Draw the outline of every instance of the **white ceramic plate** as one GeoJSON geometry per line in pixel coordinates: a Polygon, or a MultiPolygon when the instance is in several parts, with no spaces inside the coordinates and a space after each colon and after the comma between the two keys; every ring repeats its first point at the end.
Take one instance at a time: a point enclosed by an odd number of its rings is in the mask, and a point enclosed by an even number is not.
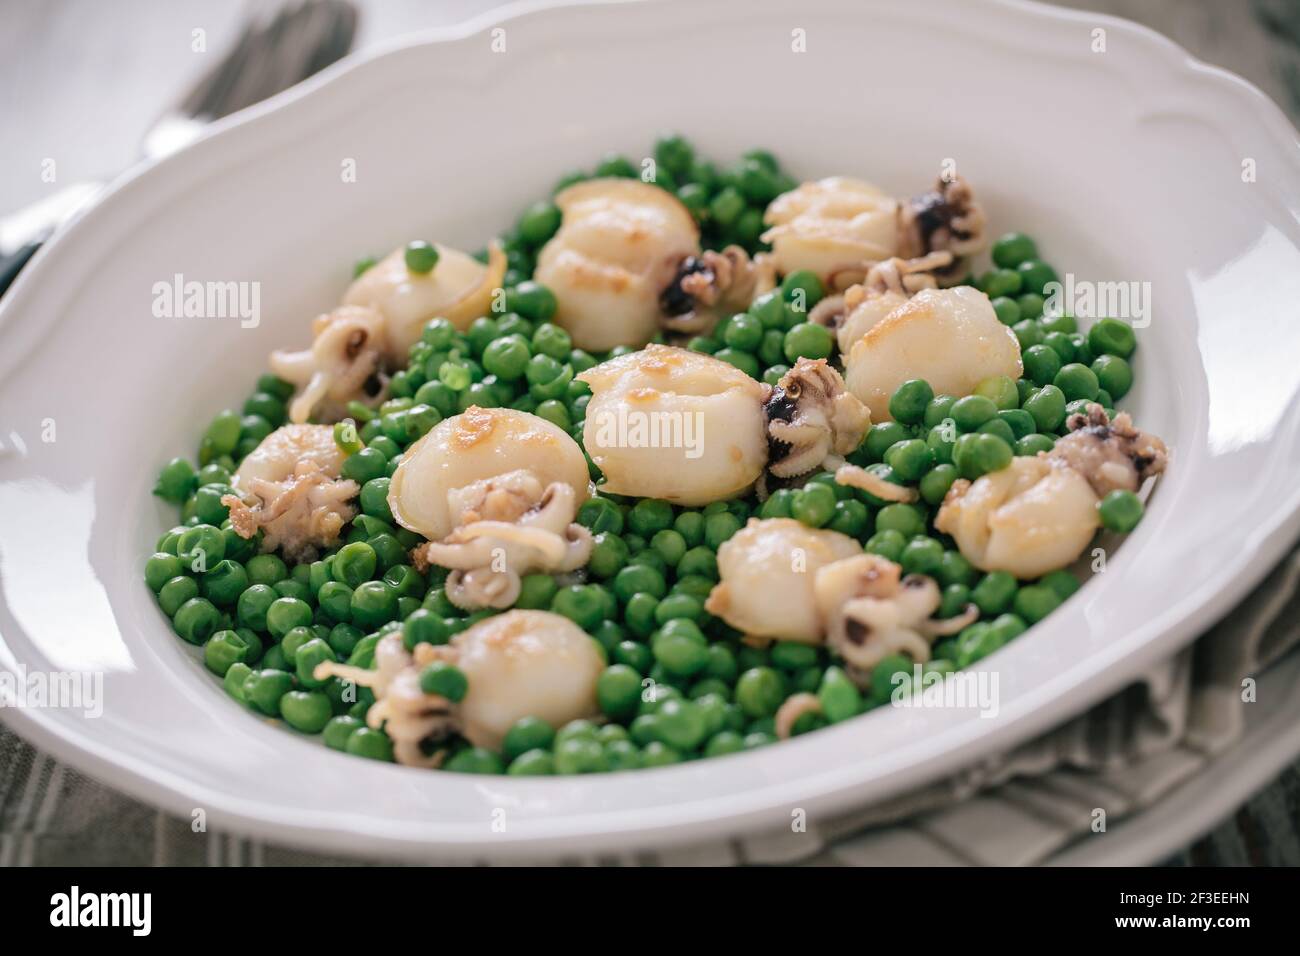
{"type": "Polygon", "coordinates": [[[520,7],[505,23],[506,53],[493,52],[487,20],[348,63],[220,128],[194,148],[128,178],[39,255],[0,308],[0,491],[0,669],[104,671],[106,708],[98,720],[57,709],[3,709],[19,734],[117,787],[184,815],[203,808],[211,824],[325,849],[418,856],[438,852],[482,857],[618,849],[788,824],[792,807],[822,814],[911,788],[1043,730],[1118,687],[1143,666],[1173,651],[1244,594],[1297,533],[1300,417],[1294,402],[1300,378],[1300,148],[1281,112],[1245,82],[1199,63],[1156,34],[1113,19],[1014,2],[699,4],[520,7]],[[539,780],[466,777],[375,764],[333,753],[239,710],[171,631],[141,580],[142,561],[175,514],[148,494],[159,463],[192,447],[212,412],[242,398],[273,348],[306,342],[309,318],[338,300],[351,261],[421,234],[476,248],[563,173],[613,149],[638,156],[663,128],[684,130],[711,157],[769,145],[797,175],[861,174],[901,196],[927,187],[946,157],[979,189],[996,233],[1015,226],[1035,234],[1048,260],[1087,279],[1150,281],[1155,319],[1140,335],[1137,387],[1124,403],[1175,452],[1144,522],[1096,578],[1043,625],[981,665],[1000,675],[1001,716],[983,720],[970,710],[884,711],[762,751],[634,774],[539,780]],[[180,273],[188,279],[260,282],[262,324],[153,317],[153,285],[180,273]],[[805,30],[807,53],[791,52],[793,30],[805,30]],[[1253,160],[1257,181],[1242,182],[1243,161],[1253,160]],[[357,182],[339,175],[354,160],[357,182]]]}

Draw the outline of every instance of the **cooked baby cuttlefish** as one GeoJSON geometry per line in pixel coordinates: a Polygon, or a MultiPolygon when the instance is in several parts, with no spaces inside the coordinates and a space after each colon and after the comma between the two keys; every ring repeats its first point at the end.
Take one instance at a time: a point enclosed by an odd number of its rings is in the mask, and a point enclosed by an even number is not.
{"type": "Polygon", "coordinates": [[[859,282],[873,265],[895,258],[914,261],[938,286],[951,286],[966,276],[968,257],[985,244],[985,215],[967,183],[959,176],[942,176],[933,190],[908,200],[895,200],[870,183],[848,177],[832,177],[804,184],[772,201],[765,214],[765,222],[771,227],[762,237],[773,246],[772,262],[781,275],[804,269],[816,273],[834,292],[859,282]]]}
{"type": "Polygon", "coordinates": [[[817,573],[831,563],[863,553],[855,539],[836,531],[810,528],[796,519],[752,519],[717,550],[720,583],[711,590],[705,609],[750,636],[815,644],[823,641],[825,629],[815,601],[814,584],[817,573]]]}
{"type": "Polygon", "coordinates": [[[317,318],[313,324],[313,345],[305,351],[273,351],[269,361],[273,372],[298,388],[289,410],[292,422],[306,422],[312,415],[331,422],[342,417],[349,401],[358,400],[373,406],[385,395],[388,372],[400,365],[430,319],[443,317],[462,330],[490,309],[493,290],[500,286],[507,265],[503,251],[493,244],[487,266],[458,250],[439,245],[437,265],[427,273],[412,272],[407,266],[403,249],[398,249],[367,270],[351,284],[340,307],[317,318]]]}
{"type": "Polygon", "coordinates": [[[722,317],[746,308],[754,297],[775,285],[771,267],[755,261],[739,246],[701,252],[698,227],[689,211],[672,194],[652,184],[625,178],[602,178],[583,182],[562,191],[555,200],[562,213],[561,227],[539,254],[535,278],[553,291],[557,301],[556,323],[566,328],[579,348],[602,352],[617,346],[642,347],[662,328],[680,334],[706,332],[722,317]]]}
{"type": "Polygon", "coordinates": [[[593,389],[584,424],[584,446],[605,478],[604,489],[614,494],[659,498],[687,507],[730,498],[747,491],[761,474],[768,458],[763,408],[769,389],[733,366],[707,355],[669,346],[649,345],[645,349],[602,363],[577,376],[593,389]]]}
{"type": "Polygon", "coordinates": [[[1013,331],[999,321],[987,296],[974,288],[924,289],[875,322],[847,349],[845,380],[850,391],[869,407],[874,421],[890,420],[889,399],[896,388],[909,379],[927,380],[936,393],[963,395],[971,393],[981,380],[1001,374],[1015,380],[1021,376],[1022,366],[1019,343],[1013,331]]]}
{"type": "Polygon", "coordinates": [[[772,257],[781,274],[808,269],[826,280],[843,268],[886,259],[894,255],[897,245],[898,202],[878,188],[861,180],[838,176],[805,183],[773,200],[766,210],[764,221],[770,227],[761,238],[772,245],[772,257]]]}
{"type": "Polygon", "coordinates": [[[376,646],[374,670],[328,662],[318,665],[313,675],[320,680],[334,676],[373,689],[377,701],[367,710],[367,724],[376,729],[382,727],[393,742],[394,758],[402,765],[439,767],[446,755],[437,745],[452,734],[460,734],[476,746],[499,751],[506,733],[518,720],[531,716],[558,727],[572,720],[599,715],[595,685],[606,664],[594,640],[566,617],[545,611],[514,610],[486,619],[455,635],[448,645],[417,644],[411,652],[405,648],[400,630],[384,636],[376,646]],[[420,676],[425,667],[438,661],[456,665],[466,676],[469,685],[459,702],[421,689],[420,676]]]}
{"type": "Polygon", "coordinates": [[[1032,579],[1071,564],[1085,549],[1100,525],[1097,507],[1100,497],[1117,488],[1135,492],[1144,480],[1163,472],[1168,455],[1162,440],[1134,428],[1128,414],[1120,413],[1112,425],[1101,406],[1093,403],[1086,414],[1075,414],[1068,423],[1073,432],[1060,440],[1052,451],[1035,457],[1015,457],[1006,469],[984,475],[973,482],[962,479],[952,485],[935,519],[935,528],[952,536],[964,556],[983,571],[1005,570],[1021,579],[1032,579]]]}
{"type": "Polygon", "coordinates": [[[260,528],[264,533],[262,547],[266,552],[280,548],[289,560],[306,561],[337,541],[342,528],[357,513],[350,501],[360,492],[356,482],[339,477],[344,455],[334,440],[332,426],[291,424],[273,431],[241,463],[232,480],[237,494],[223,496],[221,502],[229,508],[232,527],[241,537],[252,538],[260,528]]]}
{"type": "Polygon", "coordinates": [[[870,423],[870,412],[857,398],[848,392],[840,374],[823,359],[802,358],[777,382],[764,406],[769,444],[769,473],[776,479],[788,479],[803,475],[817,468],[837,466],[858,447],[870,423]]]}
{"type": "Polygon", "coordinates": [[[919,664],[929,660],[931,643],[938,637],[955,634],[979,618],[979,609],[970,603],[956,616],[939,620],[933,617],[942,602],[939,586],[931,577],[917,574],[902,576],[899,565],[873,554],[862,554],[826,567],[817,576],[814,589],[816,602],[827,628],[827,646],[844,661],[848,675],[859,684],[866,684],[874,667],[887,655],[903,654],[919,664]]]}
{"type": "Polygon", "coordinates": [[[604,489],[615,494],[660,498],[685,506],[697,506],[744,494],[769,468],[772,476],[784,479],[801,475],[829,461],[835,465],[859,443],[870,421],[865,407],[845,390],[841,376],[823,360],[800,359],[775,388],[757,382],[735,367],[705,354],[668,346],[653,345],[597,366],[577,376],[593,389],[584,424],[584,446],[606,478],[604,489]]]}
{"type": "Polygon", "coordinates": [[[720,583],[713,588],[705,608],[753,638],[827,645],[844,660],[849,676],[864,684],[872,667],[888,654],[905,653],[917,661],[928,661],[930,644],[936,637],[955,633],[978,618],[978,609],[971,605],[952,618],[932,619],[940,604],[940,590],[932,579],[919,575],[902,576],[899,566],[879,556],[864,553],[855,539],[836,531],[812,529],[793,519],[752,519],[717,551],[720,583]]]}
{"type": "Polygon", "coordinates": [[[558,303],[554,321],[566,329],[578,347],[593,351],[606,351],[616,346],[639,346],[650,340],[658,330],[661,314],[659,297],[671,283],[683,261],[699,252],[699,231],[691,213],[670,192],[634,179],[606,178],[581,182],[562,191],[554,200],[564,216],[559,230],[539,253],[534,277],[553,292],[558,303]]]}
{"type": "Polygon", "coordinates": [[[470,407],[465,413],[443,420],[406,451],[391,480],[388,502],[399,524],[430,539],[412,552],[417,565],[435,564],[453,570],[446,583],[447,598],[464,609],[510,607],[518,596],[522,576],[530,573],[572,571],[586,563],[593,543],[588,530],[573,522],[579,505],[588,497],[589,477],[583,451],[567,433],[542,418],[515,409],[470,407]]]}

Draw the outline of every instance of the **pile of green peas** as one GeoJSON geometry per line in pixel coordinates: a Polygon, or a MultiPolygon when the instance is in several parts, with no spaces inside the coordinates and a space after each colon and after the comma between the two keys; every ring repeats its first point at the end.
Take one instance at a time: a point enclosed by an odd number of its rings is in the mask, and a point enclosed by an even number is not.
{"type": "MultiPolygon", "coordinates": [[[[794,692],[817,694],[822,711],[799,718],[796,735],[885,705],[913,662],[893,654],[873,670],[869,687],[860,690],[824,648],[789,641],[756,648],[704,606],[718,576],[717,550],[751,518],[788,518],[848,535],[909,573],[932,575],[942,589],[941,617],[955,617],[973,602],[981,618],[938,646],[921,674],[947,674],[984,658],[1046,616],[1080,586],[1063,570],[1026,583],[1004,572],[979,573],[933,525],[934,515],[955,479],[972,479],[1053,447],[1070,414],[1098,401],[1109,413],[1132,386],[1133,331],[1121,321],[1103,318],[1083,334],[1072,317],[1043,315],[1045,285],[1057,277],[1028,236],[1013,232],[993,244],[993,269],[969,281],[987,294],[1022,346],[1024,378],[987,378],[969,396],[936,395],[925,380],[906,381],[890,398],[891,421],[874,424],[850,460],[892,483],[918,488],[916,504],[888,502],[819,473],[760,502],[751,497],[692,508],[601,493],[599,470],[587,459],[598,494],[582,505],[576,519],[595,535],[592,556],[580,576],[527,575],[515,608],[550,610],[590,633],[607,662],[596,688],[603,721],[578,720],[558,728],[528,717],[509,730],[499,753],[452,739],[444,770],[519,775],[587,773],[661,766],[752,749],[775,742],[775,711],[794,692]]],[[[195,463],[176,457],[162,468],[154,493],[180,507],[180,522],[161,537],[145,566],[145,580],[179,637],[202,648],[203,661],[241,705],[350,754],[391,762],[394,750],[385,732],[364,724],[374,694],[339,678],[316,679],[315,669],[327,660],[371,668],[379,639],[399,630],[406,645],[438,644],[497,611],[464,612],[446,598],[444,569],[414,569],[408,553],[422,539],[394,522],[387,501],[390,479],[407,448],[443,419],[473,406],[514,408],[541,416],[581,440],[590,390],[574,376],[629,349],[594,355],[575,348],[566,330],[554,324],[555,296],[531,278],[537,252],[559,227],[560,213],[551,200],[529,206],[502,240],[508,259],[501,309],[459,331],[443,318],[429,321],[378,409],[354,402],[334,437],[347,456],[341,473],[360,485],[359,511],[338,544],[314,561],[292,564],[235,533],[223,503],[238,463],[286,419],[292,385],[264,374],[240,409],[219,412],[199,439],[195,463]]],[[[653,167],[653,183],[677,195],[698,219],[708,248],[735,243],[757,252],[763,208],[794,184],[768,152],[752,151],[726,172],[698,158],[687,140],[670,135],[655,143],[652,167],[615,156],[559,182],[555,191],[589,176],[639,176],[653,167]]],[[[806,314],[826,293],[813,273],[798,272],[689,345],[772,385],[800,358],[832,358],[835,338],[806,314]]],[[[424,689],[458,702],[470,689],[464,672],[440,660],[419,675],[424,689]]],[[[1098,507],[1108,530],[1129,532],[1142,515],[1142,503],[1129,492],[1113,492],[1098,507]]],[[[406,267],[419,274],[437,268],[437,248],[417,240],[405,249],[406,267]]],[[[375,261],[357,262],[357,276],[375,261]]]]}

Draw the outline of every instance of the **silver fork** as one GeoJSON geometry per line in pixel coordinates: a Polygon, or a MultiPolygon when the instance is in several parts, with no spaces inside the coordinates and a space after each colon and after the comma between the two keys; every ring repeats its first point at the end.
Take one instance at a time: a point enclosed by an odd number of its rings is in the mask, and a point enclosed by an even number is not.
{"type": "MultiPolygon", "coordinates": [[[[357,27],[357,12],[350,0],[294,0],[276,5],[258,5],[229,51],[170,109],[157,120],[142,140],[141,156],[154,160],[179,150],[195,140],[209,123],[252,105],[298,83],[346,55],[352,47],[357,27]]],[[[104,182],[82,182],[65,187],[53,195],[0,219],[0,296],[39,247],[68,218],[103,192],[104,182]]]]}

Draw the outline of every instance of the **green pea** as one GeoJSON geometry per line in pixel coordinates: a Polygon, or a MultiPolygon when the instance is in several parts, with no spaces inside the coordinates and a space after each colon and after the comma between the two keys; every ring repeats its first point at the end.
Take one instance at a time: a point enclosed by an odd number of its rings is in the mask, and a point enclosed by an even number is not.
{"type": "Polygon", "coordinates": [[[308,586],[294,579],[290,578],[276,583],[273,587],[279,597],[295,599],[309,605],[313,597],[308,586]]]}
{"type": "Polygon", "coordinates": [[[516,229],[522,240],[532,246],[541,246],[546,242],[558,231],[562,218],[560,210],[554,203],[542,199],[526,208],[516,225],[516,229]]]}
{"type": "Polygon", "coordinates": [[[899,562],[904,572],[910,574],[934,575],[940,567],[944,554],[944,547],[935,539],[923,536],[916,536],[906,544],[900,556],[899,562]]]}
{"type": "Polygon", "coordinates": [[[220,529],[209,524],[199,524],[185,530],[177,539],[177,556],[188,570],[201,574],[214,567],[225,557],[225,539],[220,529]]]}
{"type": "Polygon", "coordinates": [[[404,260],[407,268],[410,272],[418,274],[427,274],[433,271],[438,263],[440,256],[437,248],[426,241],[416,240],[407,244],[404,253],[404,260]]]}
{"type": "Polygon", "coordinates": [[[699,704],[690,700],[668,699],[656,710],[653,730],[656,741],[679,752],[691,752],[701,745],[710,731],[705,716],[699,704]]]}
{"type": "Polygon", "coordinates": [[[552,775],[556,772],[555,759],[553,755],[544,749],[531,749],[520,754],[511,761],[506,771],[507,775],[516,776],[529,776],[552,775]]]}
{"type": "Polygon", "coordinates": [[[993,245],[991,252],[994,263],[999,267],[1005,269],[1015,269],[1023,262],[1037,258],[1037,250],[1034,241],[1027,235],[1017,232],[1009,232],[1000,237],[993,245]]]}
{"type": "Polygon", "coordinates": [[[1036,394],[1027,399],[1022,407],[1033,416],[1039,432],[1047,433],[1056,431],[1064,423],[1066,415],[1066,395],[1057,384],[1046,385],[1036,394]]]}
{"type": "Polygon", "coordinates": [[[588,570],[597,577],[604,579],[610,578],[617,574],[627,563],[629,555],[627,546],[622,539],[610,532],[594,536],[592,550],[588,563],[588,570]]]}
{"type": "Polygon", "coordinates": [[[455,703],[463,699],[468,690],[469,684],[467,676],[459,667],[445,661],[433,661],[421,671],[419,681],[421,690],[426,694],[439,695],[455,703]]]}
{"type": "Polygon", "coordinates": [[[293,689],[293,677],[285,671],[267,668],[250,672],[245,680],[243,691],[246,702],[255,709],[268,716],[279,716],[281,698],[293,689]]]}
{"type": "Polygon", "coordinates": [[[354,730],[348,737],[345,744],[345,749],[348,754],[386,762],[393,762],[393,747],[390,738],[382,731],[363,726],[354,730]]]}
{"type": "Polygon", "coordinates": [[[895,444],[913,437],[909,429],[901,423],[891,421],[872,425],[867,434],[863,447],[869,460],[874,463],[882,461],[887,450],[895,444]]]}
{"type": "Polygon", "coordinates": [[[346,545],[339,550],[335,557],[333,574],[337,580],[354,589],[373,577],[377,568],[378,560],[375,550],[370,544],[358,541],[346,545]]]}
{"type": "Polygon", "coordinates": [[[1032,624],[1043,619],[1060,604],[1060,599],[1052,589],[1041,585],[1030,585],[1019,589],[1014,598],[1013,607],[1016,614],[1032,624]]]}
{"type": "Polygon", "coordinates": [[[598,703],[604,713],[614,719],[627,719],[635,713],[641,692],[641,674],[631,667],[623,664],[614,664],[607,668],[598,679],[596,689],[598,703]]]}
{"type": "Polygon", "coordinates": [[[236,617],[241,624],[255,631],[268,631],[267,615],[271,606],[280,596],[271,586],[264,584],[252,584],[238,598],[236,606],[236,617]]]}
{"type": "Polygon", "coordinates": [[[788,331],[784,339],[784,353],[786,358],[792,365],[801,357],[812,359],[824,359],[831,355],[834,345],[834,339],[829,329],[816,323],[802,322],[788,331]]]}
{"type": "Polygon", "coordinates": [[[693,622],[687,619],[675,619],[668,622],[655,633],[651,643],[651,648],[655,661],[673,675],[689,678],[708,664],[708,647],[704,636],[693,622]]]}
{"type": "MultiPolygon", "coordinates": [[[[277,640],[282,639],[293,627],[306,626],[312,624],[312,612],[310,607],[305,601],[290,597],[281,597],[274,600],[265,612],[265,629],[277,640]]],[[[250,621],[249,627],[257,629],[250,621]]]]}
{"type": "Polygon", "coordinates": [[[337,656],[328,642],[317,636],[299,646],[293,656],[293,662],[299,683],[308,688],[318,688],[324,686],[326,679],[315,678],[315,670],[318,664],[337,661],[337,656]]]}
{"type": "Polygon", "coordinates": [[[168,501],[179,504],[185,501],[196,490],[198,482],[192,465],[185,459],[177,457],[169,461],[162,469],[153,490],[154,494],[168,501]]]}
{"type": "Polygon", "coordinates": [[[711,514],[704,518],[704,539],[706,547],[716,550],[742,528],[742,521],[734,515],[728,512],[711,514]]]}
{"type": "Polygon", "coordinates": [[[556,772],[560,774],[577,774],[602,772],[608,769],[603,746],[597,740],[585,738],[575,738],[556,743],[554,758],[556,772]]]}
{"type": "Polygon", "coordinates": [[[225,558],[202,576],[202,589],[205,597],[217,605],[233,605],[248,586],[248,577],[244,567],[236,562],[225,558]]]}
{"type": "Polygon", "coordinates": [[[829,522],[834,513],[836,501],[834,492],[823,483],[810,482],[795,493],[791,506],[792,517],[811,527],[820,527],[829,522]]]}
{"type": "Polygon", "coordinates": [[[922,498],[931,505],[938,505],[943,501],[951,486],[958,476],[957,468],[950,464],[941,464],[935,466],[921,478],[919,488],[922,498]]]}
{"type": "Polygon", "coordinates": [[[889,402],[890,413],[895,421],[909,425],[919,424],[923,419],[928,406],[935,396],[929,383],[920,379],[914,379],[905,382],[894,391],[889,402]]]}
{"type": "Polygon", "coordinates": [[[1023,281],[1021,275],[1014,269],[995,268],[981,276],[978,281],[980,288],[991,298],[1016,296],[1021,292],[1023,281]]]}
{"type": "Polygon", "coordinates": [[[1136,339],[1132,328],[1125,322],[1112,318],[1102,318],[1089,329],[1087,336],[1088,345],[1096,356],[1110,355],[1125,359],[1130,358],[1136,347],[1136,339]]]}
{"type": "Polygon", "coordinates": [[[1116,533],[1130,533],[1141,520],[1144,510],[1142,502],[1133,492],[1122,489],[1115,489],[1107,494],[1098,505],[1098,513],[1103,526],[1116,533]]]}
{"type": "Polygon", "coordinates": [[[291,727],[305,733],[314,734],[323,731],[332,718],[332,711],[329,699],[325,694],[318,691],[290,691],[282,696],[279,705],[281,716],[291,727]]]}
{"type": "Polygon", "coordinates": [[[898,477],[907,483],[917,482],[934,464],[935,457],[926,441],[918,439],[909,439],[895,444],[886,451],[885,461],[898,477]]]}
{"type": "Polygon", "coordinates": [[[503,738],[502,753],[506,760],[514,762],[521,756],[531,752],[544,752],[552,747],[556,738],[556,732],[547,722],[535,717],[525,717],[514,723],[503,738]]]}
{"type": "Polygon", "coordinates": [[[1118,400],[1128,393],[1133,383],[1133,374],[1129,363],[1123,358],[1110,354],[1103,354],[1092,362],[1091,369],[1103,390],[1111,396],[1112,400],[1118,400]]]}
{"type": "MultiPolygon", "coordinates": [[[[1012,442],[1035,432],[1037,425],[1032,415],[1022,409],[1017,408],[999,411],[998,416],[998,421],[1005,422],[1008,427],[1011,436],[1005,439],[1012,442]]],[[[983,431],[989,423],[981,427],[983,431]]]]}
{"type": "Polygon", "coordinates": [[[967,585],[959,583],[945,585],[942,592],[940,606],[935,615],[940,618],[951,618],[963,612],[970,603],[970,589],[967,585]]]}
{"type": "Polygon", "coordinates": [[[394,619],[397,613],[397,597],[389,586],[381,581],[367,581],[355,587],[351,600],[351,609],[352,619],[361,627],[376,627],[394,619]]]}
{"type": "Polygon", "coordinates": [[[634,641],[627,640],[617,643],[611,655],[613,660],[634,670],[639,674],[646,674],[654,662],[650,649],[644,644],[634,641]]]}
{"type": "Polygon", "coordinates": [[[596,627],[605,616],[605,610],[600,593],[595,585],[575,585],[559,589],[554,598],[551,607],[554,612],[568,618],[585,630],[590,630],[596,627]]]}
{"type": "MultiPolygon", "coordinates": [[[[1058,372],[1061,365],[1076,361],[1077,357],[1077,351],[1070,335],[1055,331],[1047,334],[1044,338],[1042,346],[1048,348],[1057,356],[1056,368],[1058,372]]],[[[1050,366],[1050,359],[1044,358],[1043,375],[1050,366]]],[[[1026,361],[1026,373],[1030,371],[1030,364],[1026,361]]],[[[1051,378],[1057,373],[1053,370],[1051,378]]],[[[1035,381],[1039,380],[1035,376],[1035,381]]]]}
{"type": "Polygon", "coordinates": [[[728,323],[722,337],[726,345],[731,348],[747,352],[756,352],[764,339],[764,329],[760,320],[753,316],[742,313],[733,317],[728,323]]]}
{"type": "Polygon", "coordinates": [[[643,638],[649,637],[656,627],[655,613],[658,603],[658,597],[649,593],[641,592],[632,595],[626,602],[624,609],[624,622],[632,633],[643,638]]]}
{"type": "Polygon", "coordinates": [[[1053,384],[1062,392],[1067,402],[1078,400],[1094,401],[1101,386],[1096,375],[1089,367],[1080,363],[1072,363],[1062,367],[1053,380],[1053,384]]]}
{"type": "Polygon", "coordinates": [[[649,538],[659,531],[669,528],[673,522],[673,514],[672,507],[668,502],[656,499],[641,499],[629,512],[627,518],[628,525],[633,532],[644,537],[649,538]]]}
{"type": "Polygon", "coordinates": [[[868,539],[864,546],[866,552],[878,555],[896,563],[900,560],[907,541],[906,537],[896,529],[886,529],[877,532],[868,539]]]}
{"type": "Polygon", "coordinates": [[[1012,331],[1016,336],[1022,353],[1035,345],[1043,344],[1045,336],[1040,323],[1033,319],[1023,319],[1012,326],[1012,331]]]}
{"type": "Polygon", "coordinates": [[[954,462],[962,476],[972,480],[990,472],[998,471],[1010,464],[1014,454],[1012,447],[1014,441],[1009,428],[1004,422],[996,421],[983,425],[980,433],[963,436],[954,448],[954,462]],[[990,434],[982,431],[992,425],[999,426],[1003,434],[990,434]]]}
{"type": "Polygon", "coordinates": [[[1047,284],[1059,281],[1057,274],[1051,266],[1036,258],[1030,258],[1023,261],[1016,267],[1016,271],[1021,278],[1023,291],[1047,294],[1047,284]]]}
{"type": "Polygon", "coordinates": [[[676,568],[679,577],[698,576],[716,581],[718,577],[717,559],[715,553],[707,547],[702,546],[689,549],[676,568]]]}
{"type": "Polygon", "coordinates": [[[791,641],[778,641],[770,648],[770,658],[773,665],[783,670],[794,671],[809,667],[816,663],[818,657],[816,648],[812,645],[791,641]]]}
{"type": "Polygon", "coordinates": [[[1023,317],[1037,319],[1041,317],[1046,303],[1043,296],[1034,292],[1027,292],[1018,297],[1017,302],[1018,307],[1023,317]]]}
{"type": "Polygon", "coordinates": [[[243,688],[247,677],[254,671],[247,664],[240,662],[235,662],[226,670],[223,680],[223,688],[227,694],[242,704],[246,702],[243,688]]]}
{"type": "Polygon", "coordinates": [[[864,504],[856,500],[845,500],[836,502],[832,516],[826,526],[832,530],[857,538],[865,533],[870,523],[870,512],[864,504]]]}
{"type": "Polygon", "coordinates": [[[629,564],[614,577],[613,588],[620,601],[627,602],[637,593],[647,593],[653,595],[656,599],[661,598],[667,593],[667,586],[663,574],[654,567],[644,564],[629,564]]]}
{"type": "Polygon", "coordinates": [[[351,716],[335,716],[327,722],[323,729],[323,742],[331,749],[342,751],[346,749],[347,741],[352,733],[364,726],[361,720],[351,716]]]}
{"type": "Polygon", "coordinates": [[[671,593],[660,601],[655,610],[655,619],[658,624],[662,625],[672,620],[683,619],[693,621],[698,621],[704,617],[703,603],[699,598],[685,593],[671,593]]]}
{"type": "Polygon", "coordinates": [[[736,684],[736,701],[746,715],[752,718],[772,716],[785,698],[785,683],[779,672],[768,667],[754,667],[741,674],[736,684]]]}
{"type": "MultiPolygon", "coordinates": [[[[208,669],[220,676],[224,677],[230,667],[237,663],[247,663],[253,649],[245,639],[235,631],[227,629],[214,632],[204,645],[204,662],[208,669]]],[[[260,651],[260,643],[257,649],[260,651]]]]}
{"type": "Polygon", "coordinates": [[[973,432],[983,424],[996,416],[998,407],[993,400],[983,395],[969,395],[954,402],[951,409],[951,416],[959,429],[963,432],[973,432]]]}
{"type": "Polygon", "coordinates": [[[1022,318],[1020,307],[1015,299],[1005,295],[993,298],[991,301],[995,314],[1001,323],[1007,326],[1015,326],[1022,318]]]}
{"type": "Polygon", "coordinates": [[[1019,407],[1019,394],[1014,380],[1006,376],[999,375],[986,378],[977,384],[974,394],[988,398],[994,403],[996,409],[1013,409],[1019,407]]]}
{"type": "Polygon", "coordinates": [[[902,503],[893,503],[881,508],[876,517],[876,532],[895,530],[907,538],[924,533],[926,529],[926,521],[924,511],[913,505],[902,503]]]}
{"type": "Polygon", "coordinates": [[[994,616],[1006,610],[1011,604],[1017,590],[1016,578],[1004,571],[992,571],[984,576],[971,591],[971,599],[984,616],[994,616]]]}
{"type": "Polygon", "coordinates": [[[537,322],[547,322],[554,316],[557,307],[556,298],[550,289],[532,280],[527,280],[507,290],[505,296],[505,305],[508,311],[516,312],[528,319],[537,322]]]}
{"type": "Polygon", "coordinates": [[[342,477],[353,480],[362,485],[373,479],[385,476],[387,471],[388,460],[372,443],[371,447],[367,447],[347,457],[342,465],[341,472],[342,477]]]}
{"type": "Polygon", "coordinates": [[[935,577],[943,584],[948,585],[956,583],[967,585],[973,584],[976,574],[974,567],[959,551],[951,550],[945,550],[935,577]]]}
{"type": "Polygon", "coordinates": [[[717,733],[706,742],[703,751],[705,757],[716,757],[739,752],[744,749],[744,742],[739,733],[731,730],[724,730],[717,733]]]}
{"type": "Polygon", "coordinates": [[[175,632],[188,642],[194,644],[202,644],[215,632],[220,629],[222,620],[221,614],[211,602],[202,597],[192,597],[182,603],[175,611],[172,622],[175,632]]]}
{"type": "MultiPolygon", "coordinates": [[[[678,515],[675,519],[671,531],[677,537],[663,540],[670,542],[674,554],[677,540],[680,539],[683,547],[680,555],[670,562],[674,567],[678,564],[686,551],[703,543],[705,520],[701,513],[693,511],[686,511],[678,515]]],[[[654,544],[654,537],[650,545],[657,548],[667,561],[668,555],[654,544]]],[[[655,537],[670,533],[666,530],[656,533],[655,537]]]]}
{"type": "Polygon", "coordinates": [[[829,722],[837,723],[855,716],[860,712],[862,704],[861,692],[841,667],[831,665],[824,673],[817,693],[824,715],[829,722]]]}
{"type": "Polygon", "coordinates": [[[148,560],[145,567],[145,577],[146,583],[153,592],[158,593],[169,580],[183,574],[184,567],[180,559],[176,555],[161,551],[152,555],[148,560]]]}
{"type": "Polygon", "coordinates": [[[989,622],[977,622],[961,632],[956,639],[955,663],[958,668],[965,668],[994,652],[1005,643],[1005,635],[1002,631],[993,629],[989,622]]]}
{"type": "Polygon", "coordinates": [[[927,404],[923,417],[922,424],[928,429],[932,429],[951,417],[951,409],[956,400],[954,396],[944,394],[938,395],[927,404]]]}
{"type": "Polygon", "coordinates": [[[714,357],[737,368],[752,378],[759,378],[760,368],[757,359],[750,353],[731,348],[723,348],[714,353],[714,357]]]}
{"type": "Polygon", "coordinates": [[[1074,594],[1080,587],[1080,583],[1074,575],[1067,570],[1061,569],[1048,573],[1039,580],[1037,584],[1050,588],[1062,602],[1074,594]]]}
{"type": "Polygon", "coordinates": [[[521,591],[515,605],[519,609],[549,609],[558,590],[558,585],[552,576],[543,574],[534,574],[523,577],[521,585],[521,591]]]}

